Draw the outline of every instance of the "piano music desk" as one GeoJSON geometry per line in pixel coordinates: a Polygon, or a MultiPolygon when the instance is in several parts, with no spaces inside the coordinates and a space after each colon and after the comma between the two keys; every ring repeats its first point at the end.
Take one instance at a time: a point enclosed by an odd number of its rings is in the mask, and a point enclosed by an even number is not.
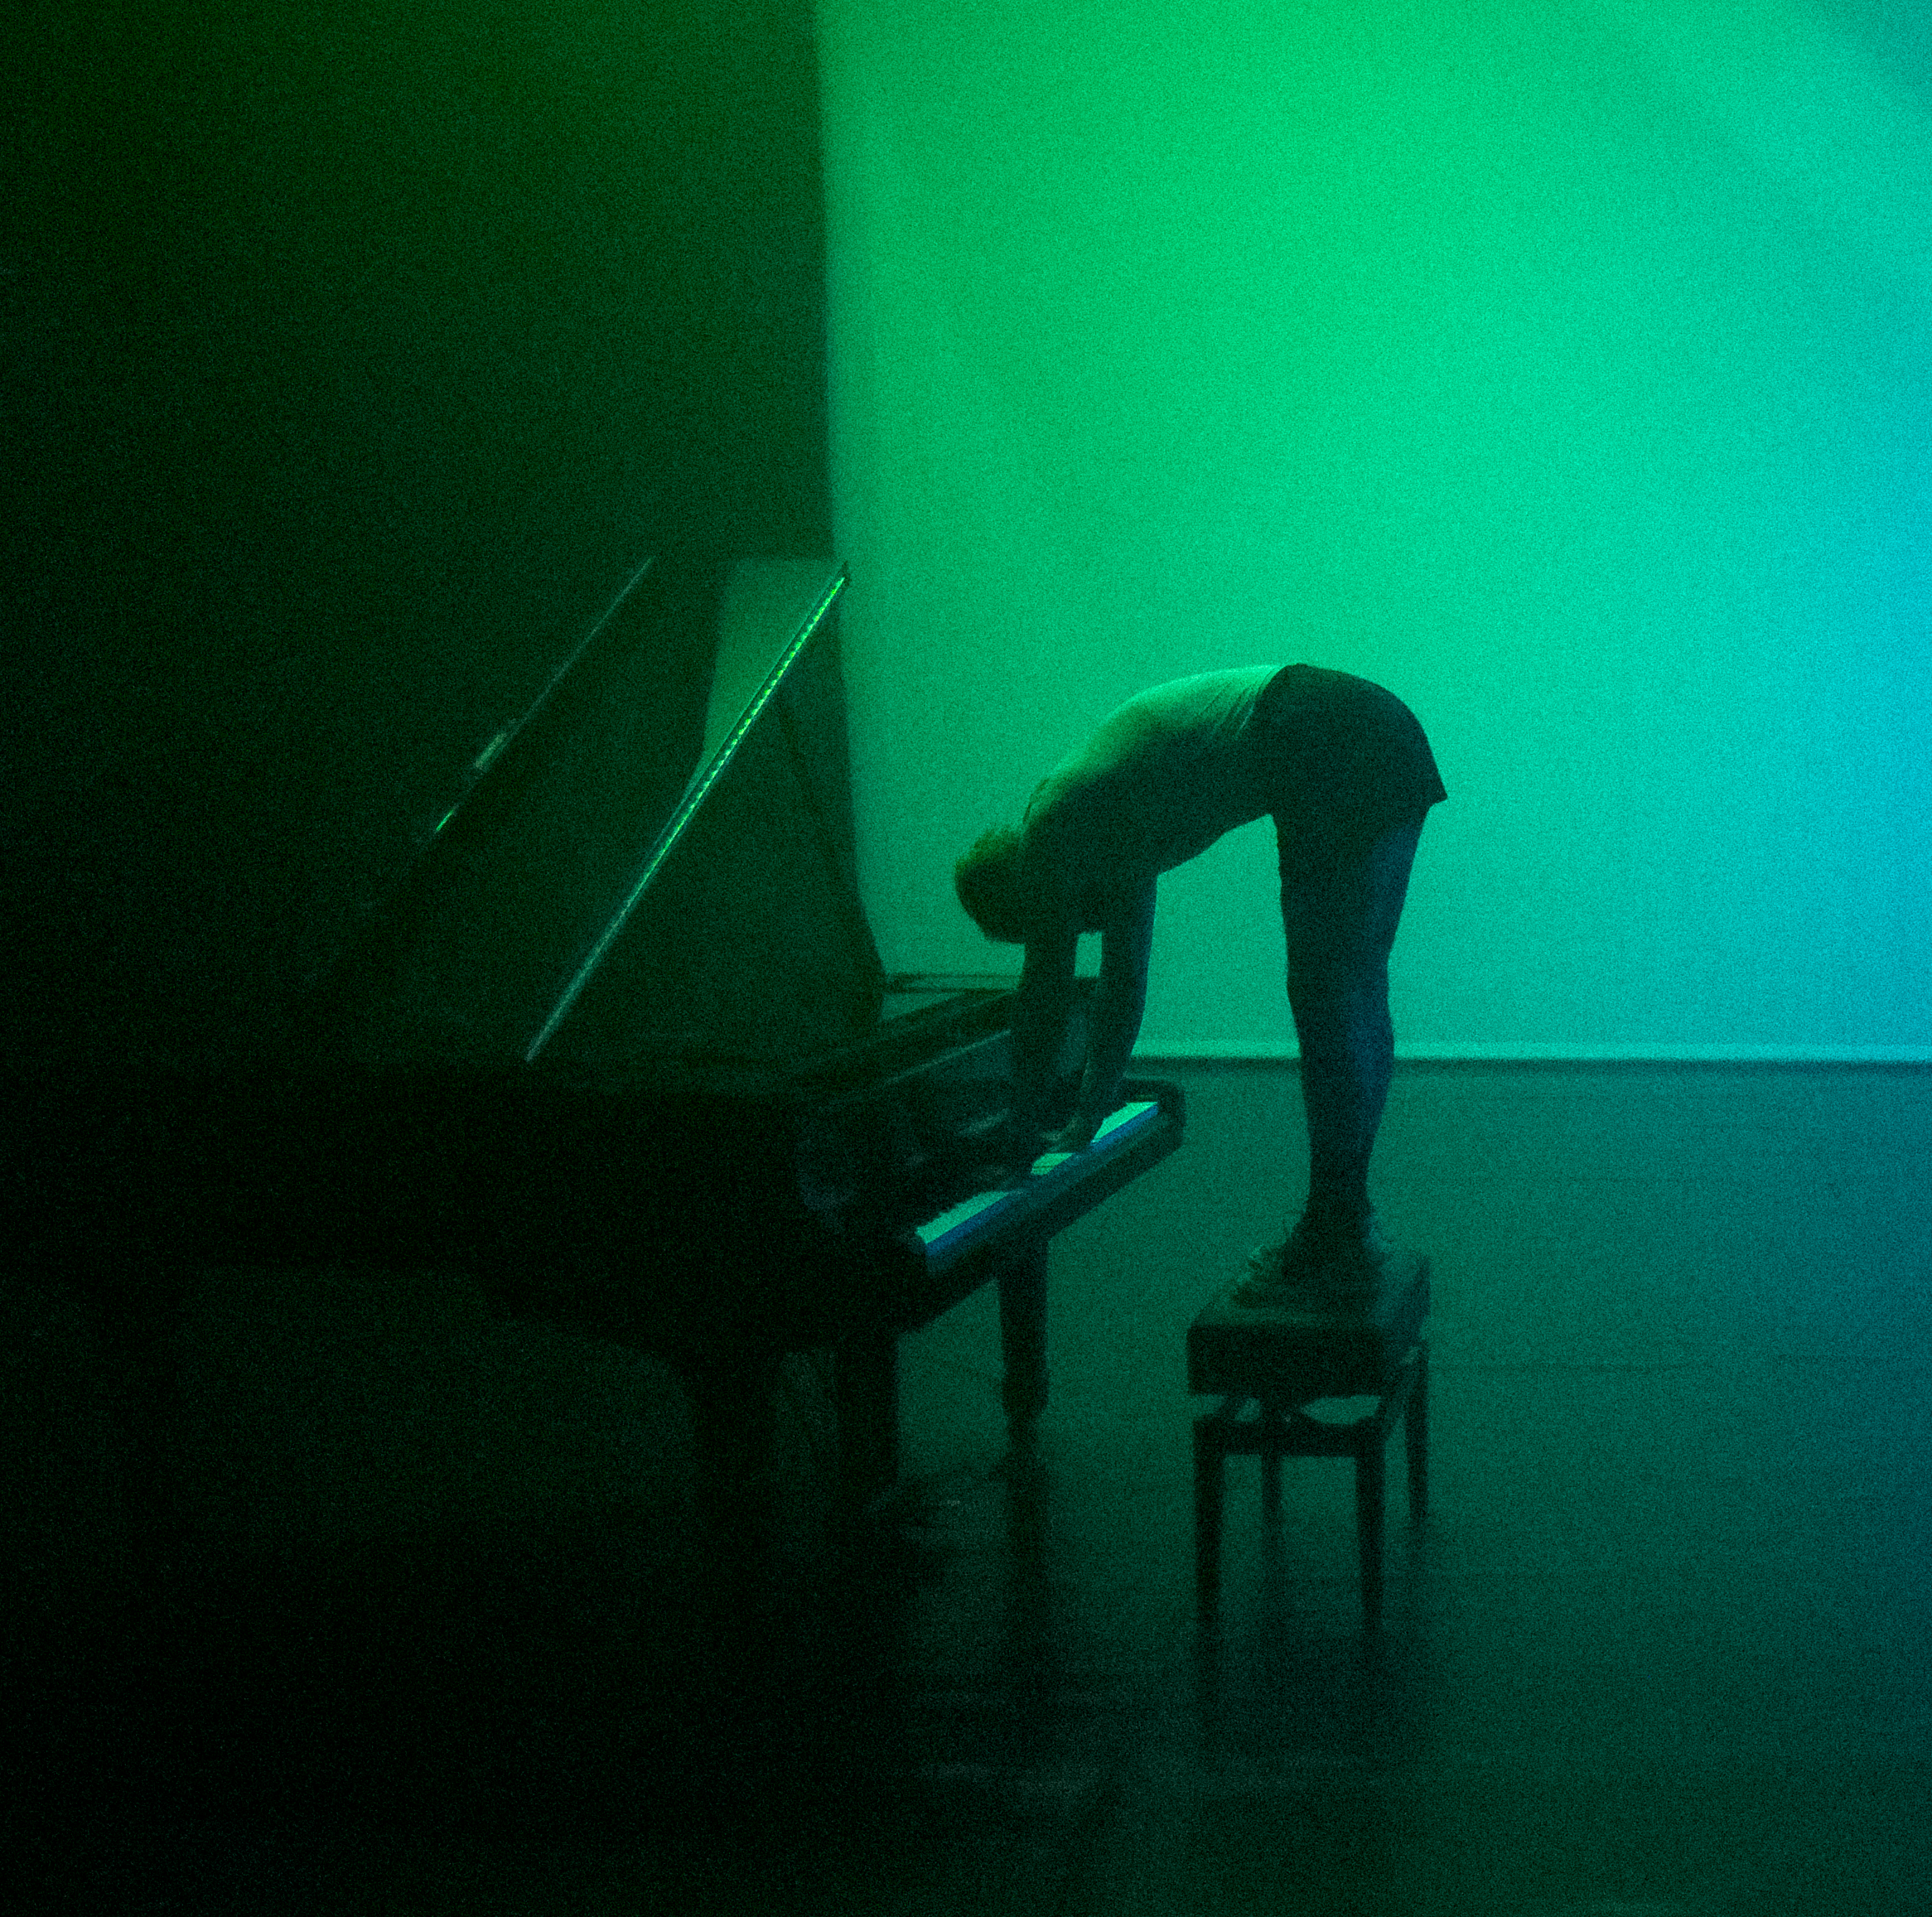
{"type": "Polygon", "coordinates": [[[1386,1439],[1398,1421],[1404,1421],[1411,1520],[1421,1521],[1427,1503],[1427,1349],[1423,1332],[1430,1306],[1430,1264],[1425,1255],[1396,1252],[1371,1305],[1350,1312],[1245,1307],[1234,1303],[1231,1286],[1199,1314],[1188,1330],[1189,1389],[1196,1394],[1224,1394],[1220,1408],[1196,1417],[1194,1427],[1197,1593],[1201,1619],[1211,1622],[1218,1610],[1225,1458],[1253,1455],[1261,1459],[1263,1514],[1272,1519],[1279,1511],[1281,1460],[1285,1456],[1348,1456],[1355,1461],[1358,1528],[1364,1616],[1371,1625],[1379,1618],[1381,1601],[1386,1439]],[[1321,1400],[1374,1397],[1374,1410],[1343,1423],[1311,1417],[1305,1408],[1321,1400]]]}

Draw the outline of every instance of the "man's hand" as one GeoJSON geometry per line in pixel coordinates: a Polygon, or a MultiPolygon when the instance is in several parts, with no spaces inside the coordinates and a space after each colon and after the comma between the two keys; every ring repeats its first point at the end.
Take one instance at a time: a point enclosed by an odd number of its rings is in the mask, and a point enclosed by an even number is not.
{"type": "Polygon", "coordinates": [[[1026,1184],[1034,1160],[1044,1151],[1055,1148],[1050,1139],[1033,1128],[1016,1124],[1009,1118],[979,1141],[974,1154],[973,1176],[981,1189],[1010,1188],[1026,1184]]]}
{"type": "Polygon", "coordinates": [[[1008,1121],[982,1141],[980,1154],[977,1156],[974,1176],[986,1190],[998,1185],[1010,1188],[1025,1184],[1042,1157],[1052,1156],[1065,1156],[1080,1152],[1091,1143],[1104,1119],[1079,1117],[1054,1133],[1044,1134],[1008,1121]]]}
{"type": "Polygon", "coordinates": [[[1102,1119],[1076,1117],[1073,1122],[1045,1140],[1041,1148],[1043,1152],[1070,1154],[1081,1150],[1092,1142],[1102,1119]]]}

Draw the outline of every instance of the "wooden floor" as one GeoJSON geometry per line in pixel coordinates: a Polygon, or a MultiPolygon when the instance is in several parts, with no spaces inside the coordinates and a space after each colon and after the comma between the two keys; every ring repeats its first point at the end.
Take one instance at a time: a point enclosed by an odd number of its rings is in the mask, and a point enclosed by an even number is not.
{"type": "MultiPolygon", "coordinates": [[[[1282,1222],[1301,1147],[1297,1085],[1280,1068],[1188,1068],[1189,1144],[1060,1241],[1053,1277],[1053,1398],[1030,1456],[1012,1456],[1000,1422],[993,1300],[983,1296],[906,1344],[908,1504],[873,1573],[790,1625],[782,1649],[750,1636],[686,1673],[679,1731],[618,1729],[606,1654],[582,1647],[513,1732],[492,1718],[464,1784],[387,1815],[292,1801],[251,1809],[215,1797],[60,1841],[94,1850],[63,1862],[98,1910],[979,1914],[1657,1917],[1932,1911],[1932,1074],[1876,1070],[1415,1067],[1399,1073],[1377,1161],[1377,1190],[1389,1235],[1434,1257],[1432,1515],[1412,1533],[1393,1472],[1385,1618],[1372,1639],[1360,1624],[1347,1466],[1290,1460],[1279,1528],[1263,1526],[1252,1461],[1231,1464],[1221,1627],[1204,1639],[1192,1615],[1189,1416],[1181,1347],[1191,1315],[1282,1222]]],[[[794,1425],[806,1475],[818,1441],[806,1379],[794,1425]]],[[[335,1771],[372,1760],[368,1742],[331,1751],[335,1771]]]]}

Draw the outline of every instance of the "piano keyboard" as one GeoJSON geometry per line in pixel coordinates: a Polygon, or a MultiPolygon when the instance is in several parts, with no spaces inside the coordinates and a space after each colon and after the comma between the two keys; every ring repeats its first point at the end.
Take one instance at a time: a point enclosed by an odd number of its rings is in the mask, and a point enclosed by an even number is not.
{"type": "Polygon", "coordinates": [[[1091,1143],[1077,1152],[1047,1152],[1034,1160],[1025,1183],[975,1194],[915,1229],[925,1248],[929,1269],[946,1264],[996,1230],[1005,1229],[1044,1206],[1063,1190],[1138,1141],[1159,1120],[1161,1107],[1153,1101],[1141,1101],[1119,1107],[1103,1122],[1091,1143]]]}

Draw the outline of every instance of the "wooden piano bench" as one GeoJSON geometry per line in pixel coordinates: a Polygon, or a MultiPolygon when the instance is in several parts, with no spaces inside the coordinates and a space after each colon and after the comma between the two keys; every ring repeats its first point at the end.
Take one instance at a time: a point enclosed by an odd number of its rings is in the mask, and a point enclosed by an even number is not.
{"type": "Polygon", "coordinates": [[[1423,1329],[1430,1310],[1430,1264],[1425,1255],[1397,1252],[1374,1297],[1350,1311],[1244,1307],[1233,1302],[1233,1286],[1200,1312],[1188,1331],[1189,1389],[1224,1398],[1219,1408],[1195,1417],[1194,1427],[1197,1599],[1204,1622],[1218,1614],[1225,1459],[1231,1455],[1261,1458],[1263,1512],[1271,1519],[1279,1514],[1281,1460],[1285,1456],[1347,1456],[1354,1458],[1364,1617],[1372,1625],[1381,1613],[1385,1440],[1398,1420],[1405,1423],[1410,1520],[1418,1522],[1427,1514],[1427,1350],[1423,1329]],[[1351,1422],[1335,1423],[1310,1416],[1305,1408],[1321,1400],[1374,1396],[1374,1410],[1351,1422]]]}

